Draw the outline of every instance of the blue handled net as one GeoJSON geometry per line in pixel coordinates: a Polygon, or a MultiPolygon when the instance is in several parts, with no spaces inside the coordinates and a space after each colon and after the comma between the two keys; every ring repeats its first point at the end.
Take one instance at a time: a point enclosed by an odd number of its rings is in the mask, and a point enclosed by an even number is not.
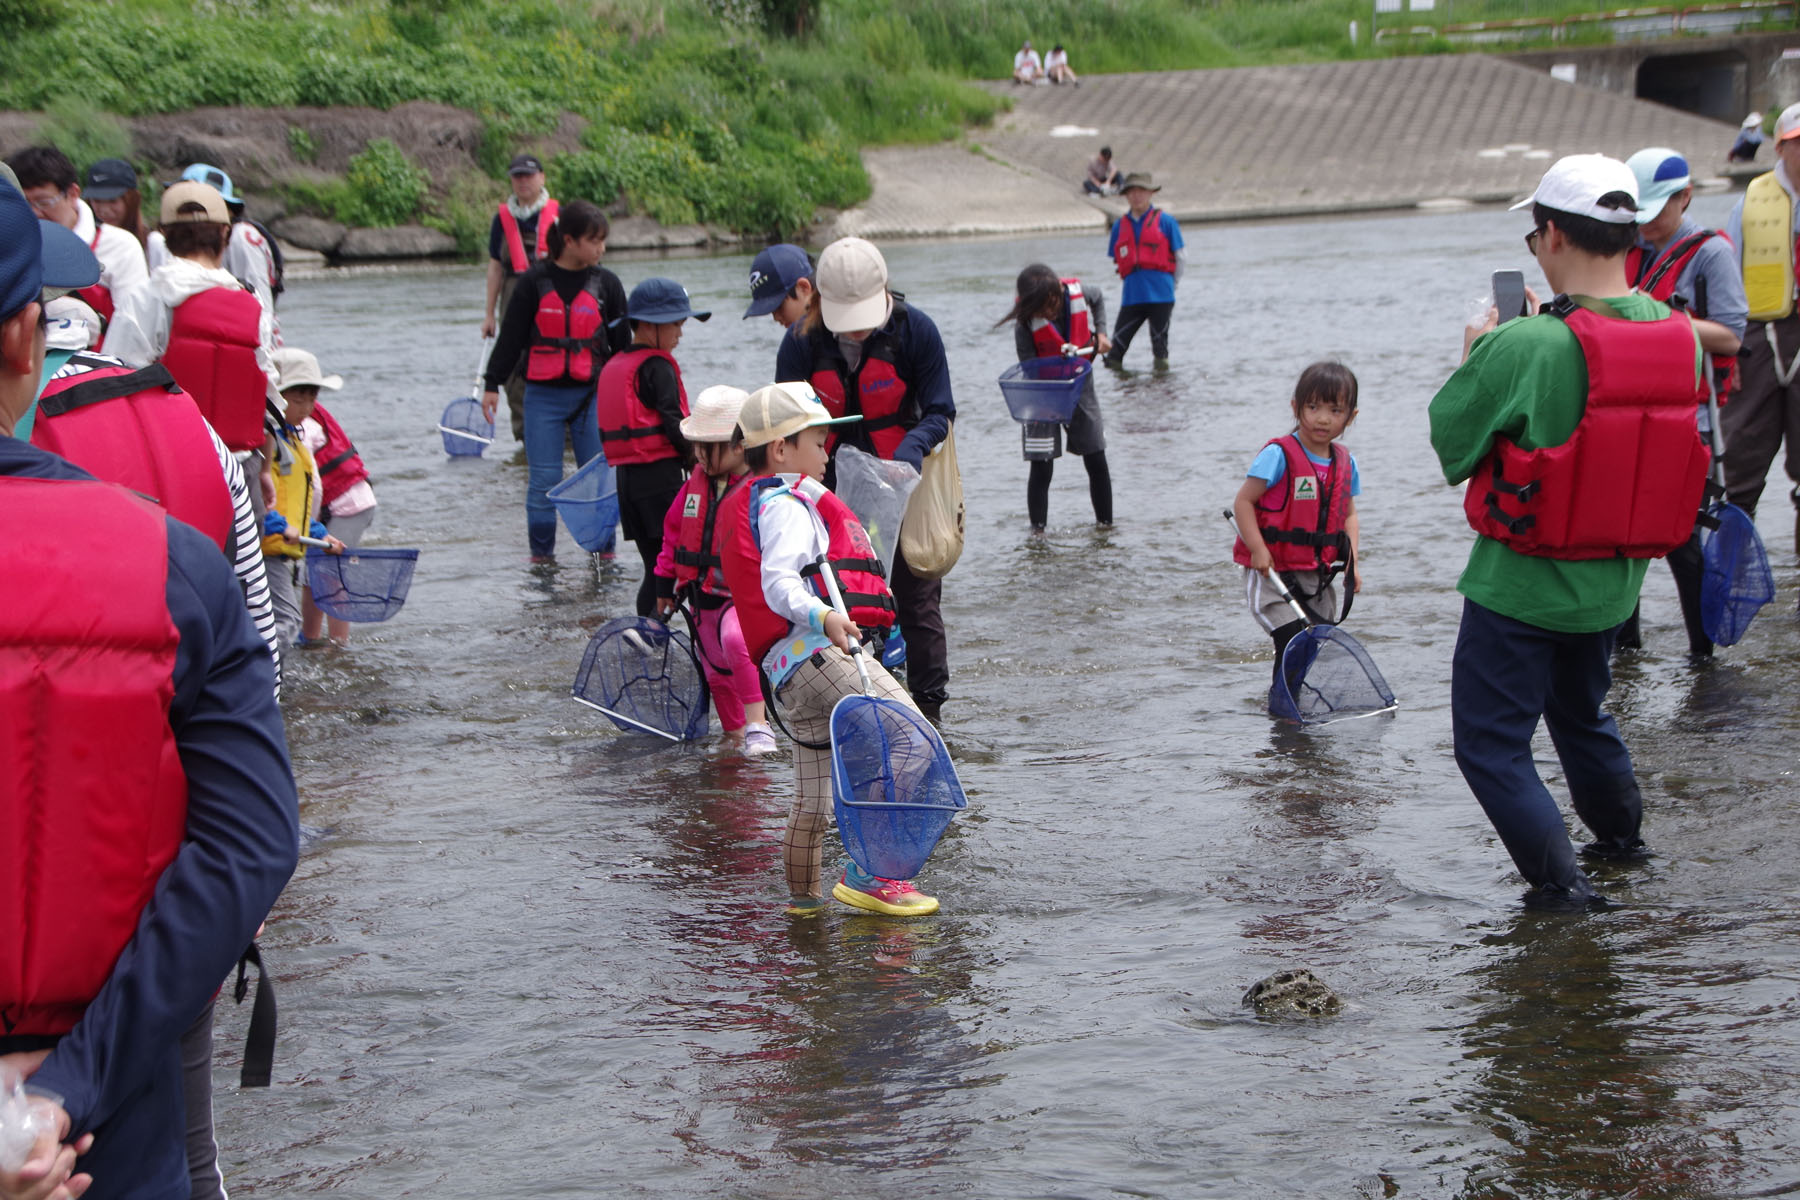
{"type": "Polygon", "coordinates": [[[494,439],[495,425],[484,416],[479,399],[463,398],[451,402],[445,410],[438,426],[446,453],[452,457],[471,456],[479,457],[494,439]]]}
{"type": "Polygon", "coordinates": [[[617,618],[598,629],[587,647],[570,692],[576,700],[605,714],[625,732],[646,732],[677,741],[695,740],[707,734],[709,696],[703,674],[687,636],[653,619],[633,616],[617,618]]]}
{"type": "Polygon", "coordinates": [[[1764,546],[1749,515],[1730,503],[1715,503],[1707,514],[1717,525],[1713,528],[1703,527],[1702,540],[1703,569],[1701,591],[1701,620],[1707,635],[1717,645],[1730,646],[1738,642],[1761,607],[1774,599],[1775,586],[1764,546]]]}
{"type": "Polygon", "coordinates": [[[620,515],[615,472],[602,455],[596,455],[571,475],[549,489],[547,494],[571,535],[581,548],[591,553],[613,550],[620,515]]]}
{"type": "Polygon", "coordinates": [[[1269,698],[1270,712],[1279,718],[1311,725],[1392,711],[1396,706],[1395,696],[1359,641],[1336,626],[1314,625],[1296,634],[1283,651],[1280,676],[1272,685],[1269,698]]]}
{"type": "Polygon", "coordinates": [[[406,599],[419,553],[418,549],[347,549],[340,555],[331,555],[316,547],[309,547],[306,560],[308,583],[314,603],[330,617],[351,622],[381,622],[399,613],[406,599]]]}
{"type": "Polygon", "coordinates": [[[957,810],[966,806],[966,798],[947,751],[935,728],[920,713],[897,701],[864,695],[842,697],[830,716],[834,813],[845,849],[862,870],[879,878],[909,880],[918,874],[957,810]]]}

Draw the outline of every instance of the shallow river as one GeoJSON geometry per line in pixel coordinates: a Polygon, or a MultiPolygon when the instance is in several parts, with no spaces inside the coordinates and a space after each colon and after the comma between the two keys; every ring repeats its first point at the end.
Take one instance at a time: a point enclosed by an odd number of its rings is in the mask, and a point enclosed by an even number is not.
{"type": "MultiPolygon", "coordinates": [[[[319,828],[263,939],[279,981],[282,1031],[273,1089],[235,1091],[243,1012],[221,1013],[218,1130],[232,1190],[240,1195],[810,1197],[911,1194],[989,1197],[1727,1197],[1800,1192],[1799,963],[1795,570],[1785,486],[1772,485],[1760,516],[1782,591],[1737,647],[1690,667],[1668,570],[1653,566],[1645,592],[1646,649],[1621,658],[1612,700],[1644,781],[1652,862],[1598,877],[1619,908],[1582,916],[1537,914],[1450,758],[1449,673],[1469,533],[1428,449],[1425,406],[1459,356],[1461,320],[1494,267],[1525,266],[1522,214],[1480,212],[1188,230],[1192,266],[1176,309],[1172,371],[1108,376],[1101,385],[1119,521],[1095,529],[1078,459],[1059,463],[1046,539],[1028,538],[1019,438],[992,381],[1013,355],[1010,329],[994,330],[1020,266],[1041,258],[1118,296],[1099,236],[888,246],[893,281],[942,328],[956,382],[969,539],[943,594],[954,671],[944,729],[972,800],[920,880],[944,912],[910,923],[837,911],[811,924],[784,918],[776,836],[793,786],[791,766],[623,736],[567,696],[589,630],[630,609],[639,569],[629,547],[599,571],[564,535],[555,569],[526,564],[523,457],[506,441],[479,460],[447,460],[433,429],[440,408],[467,388],[479,355],[478,270],[301,280],[283,302],[284,333],[350,381],[333,406],[374,470],[381,509],[370,542],[423,548],[405,612],[338,651],[297,654],[286,706],[306,825],[319,828]],[[1267,716],[1268,643],[1246,614],[1220,513],[1261,441],[1284,430],[1292,383],[1306,362],[1332,355],[1359,374],[1365,588],[1351,621],[1401,699],[1398,715],[1302,733],[1267,716]],[[1313,968],[1348,1004],[1327,1021],[1264,1021],[1239,1004],[1248,984],[1293,965],[1313,968]]],[[[748,257],[610,262],[627,284],[672,273],[719,316],[689,328],[679,352],[689,388],[768,381],[777,328],[741,320],[748,257]]],[[[1696,214],[1721,220],[1729,200],[1706,197],[1696,214]]]]}

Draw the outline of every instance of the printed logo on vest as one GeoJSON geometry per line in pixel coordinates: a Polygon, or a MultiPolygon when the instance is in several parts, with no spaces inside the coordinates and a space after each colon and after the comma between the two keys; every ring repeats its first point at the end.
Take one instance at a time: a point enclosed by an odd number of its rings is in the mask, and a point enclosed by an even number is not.
{"type": "Polygon", "coordinates": [[[1294,500],[1299,501],[1316,502],[1318,498],[1316,481],[1309,476],[1296,481],[1294,492],[1294,500]]]}
{"type": "Polygon", "coordinates": [[[699,502],[700,498],[698,494],[690,493],[684,500],[683,518],[693,518],[699,516],[699,502]]]}

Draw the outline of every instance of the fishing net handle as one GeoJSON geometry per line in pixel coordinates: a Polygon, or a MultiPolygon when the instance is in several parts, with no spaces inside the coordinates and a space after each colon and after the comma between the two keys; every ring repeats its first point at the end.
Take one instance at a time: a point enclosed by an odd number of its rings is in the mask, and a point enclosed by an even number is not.
{"type": "Polygon", "coordinates": [[[472,386],[470,398],[479,402],[484,391],[485,372],[496,341],[494,336],[483,337],[482,351],[472,386]]]}
{"type": "MultiPolygon", "coordinates": [[[[1301,622],[1309,627],[1323,623],[1299,603],[1277,571],[1266,569],[1260,572],[1275,590],[1277,594],[1290,608],[1301,622]]],[[[1230,510],[1225,510],[1222,515],[1241,540],[1242,534],[1234,513],[1230,510]]]]}
{"type": "MultiPolygon", "coordinates": [[[[827,559],[822,556],[816,561],[831,596],[834,610],[854,626],[842,596],[835,570],[827,559]]],[[[865,696],[872,695],[872,684],[863,656],[860,640],[849,636],[850,655],[856,666],[865,696]]]]}

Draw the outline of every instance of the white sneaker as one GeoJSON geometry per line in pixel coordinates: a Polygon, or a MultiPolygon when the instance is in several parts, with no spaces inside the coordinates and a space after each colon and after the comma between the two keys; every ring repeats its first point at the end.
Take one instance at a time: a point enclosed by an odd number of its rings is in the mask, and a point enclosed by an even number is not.
{"type": "Polygon", "coordinates": [[[768,725],[760,723],[748,723],[745,728],[743,749],[747,756],[758,757],[774,753],[778,750],[778,743],[772,731],[768,725]]]}

